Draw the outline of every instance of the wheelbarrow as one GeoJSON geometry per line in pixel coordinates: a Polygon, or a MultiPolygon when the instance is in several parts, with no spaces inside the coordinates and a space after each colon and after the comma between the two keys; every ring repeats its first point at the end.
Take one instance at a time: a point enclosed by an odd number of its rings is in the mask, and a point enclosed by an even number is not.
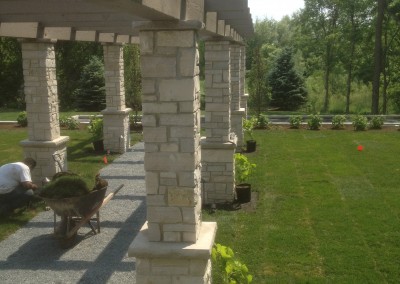
{"type": "Polygon", "coordinates": [[[124,185],[122,183],[115,191],[110,193],[105,197],[107,187],[98,190],[94,190],[88,194],[77,197],[58,199],[53,199],[41,197],[54,212],[54,234],[59,240],[61,247],[66,248],[71,247],[74,243],[78,231],[83,225],[88,224],[94,234],[100,233],[100,215],[99,211],[101,207],[108,203],[112,198],[124,185]],[[61,217],[61,221],[57,227],[57,215],[61,217]],[[91,222],[92,221],[96,221],[96,230],[91,222]]]}
{"type": "MultiPolygon", "coordinates": [[[[99,211],[101,207],[108,203],[124,185],[121,184],[112,192],[105,197],[107,186],[100,189],[93,190],[89,193],[82,196],[59,199],[53,199],[40,196],[54,212],[54,235],[59,239],[61,247],[67,248],[73,245],[78,231],[83,225],[88,224],[94,234],[100,233],[100,215],[99,211]],[[61,222],[57,225],[57,215],[61,217],[61,222]],[[91,221],[96,221],[96,230],[93,225],[91,221]]],[[[62,170],[61,156],[58,154],[54,154],[53,157],[54,161],[58,164],[60,170],[62,170]]]]}

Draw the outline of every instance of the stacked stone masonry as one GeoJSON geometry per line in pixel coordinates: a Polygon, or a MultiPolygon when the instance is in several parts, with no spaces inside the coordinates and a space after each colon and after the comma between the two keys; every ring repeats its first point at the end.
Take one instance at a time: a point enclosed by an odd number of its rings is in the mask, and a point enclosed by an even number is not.
{"type": "Polygon", "coordinates": [[[236,146],[236,136],[231,131],[231,91],[232,85],[231,81],[232,75],[231,69],[232,55],[232,49],[229,41],[211,40],[205,42],[205,83],[206,105],[206,115],[204,127],[206,131],[206,136],[202,141],[202,174],[204,203],[209,204],[231,202],[234,198],[234,170],[233,172],[234,153],[236,146]]]}
{"type": "Polygon", "coordinates": [[[231,140],[231,114],[230,109],[231,102],[230,63],[230,45],[229,41],[206,41],[205,46],[205,84],[206,94],[205,101],[206,105],[205,122],[204,126],[206,133],[207,142],[215,142],[224,143],[231,140]]]}
{"type": "Polygon", "coordinates": [[[131,109],[125,107],[124,71],[123,48],[121,45],[113,45],[105,44],[103,47],[105,72],[104,70],[106,93],[106,109],[102,111],[104,122],[103,128],[104,144],[104,148],[112,152],[124,153],[130,146],[130,136],[129,113],[131,109]]]}
{"type": "Polygon", "coordinates": [[[37,183],[41,181],[43,177],[50,177],[60,170],[53,157],[58,157],[61,164],[62,170],[67,170],[66,157],[66,144],[69,138],[60,136],[59,115],[56,73],[56,59],[55,55],[54,44],[49,42],[24,41],[21,43],[22,49],[22,53],[25,97],[28,120],[28,140],[21,141],[21,145],[24,150],[24,156],[33,158],[37,161],[37,165],[32,174],[33,181],[37,183]]]}
{"type": "Polygon", "coordinates": [[[196,32],[188,30],[182,31],[143,31],[140,35],[143,87],[143,116],[142,121],[145,146],[145,159],[147,202],[148,236],[151,241],[178,242],[196,242],[201,224],[200,171],[200,128],[199,77],[197,42],[196,32]]]}
{"type": "Polygon", "coordinates": [[[231,124],[232,132],[236,133],[237,139],[237,150],[240,151],[244,144],[243,141],[244,140],[243,125],[242,123],[244,115],[245,110],[241,106],[241,100],[242,80],[242,75],[244,72],[242,64],[242,46],[238,44],[232,44],[231,47],[231,94],[232,98],[231,107],[231,124]]]}

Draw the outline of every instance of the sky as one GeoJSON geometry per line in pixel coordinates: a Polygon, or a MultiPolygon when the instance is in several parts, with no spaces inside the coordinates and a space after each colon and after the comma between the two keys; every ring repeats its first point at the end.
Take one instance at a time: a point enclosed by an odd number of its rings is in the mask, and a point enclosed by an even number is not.
{"type": "Polygon", "coordinates": [[[274,19],[280,21],[282,17],[286,15],[290,15],[300,9],[304,7],[304,0],[248,0],[248,4],[253,21],[254,23],[257,18],[261,20],[265,19],[266,17],[274,19]]]}

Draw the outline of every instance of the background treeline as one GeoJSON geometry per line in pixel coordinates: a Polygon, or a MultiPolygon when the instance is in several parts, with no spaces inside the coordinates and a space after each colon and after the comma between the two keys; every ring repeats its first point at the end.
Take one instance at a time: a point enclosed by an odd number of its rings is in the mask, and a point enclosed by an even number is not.
{"type": "MultiPolygon", "coordinates": [[[[255,35],[247,44],[247,62],[250,103],[255,110],[278,109],[282,110],[290,109],[276,100],[272,77],[276,80],[285,80],[285,78],[272,76],[282,68],[282,64],[277,64],[287,47],[291,47],[291,55],[296,73],[304,79],[304,86],[308,93],[306,104],[298,104],[297,109],[309,112],[336,113],[400,113],[400,23],[399,18],[400,0],[305,0],[305,7],[296,13],[279,21],[270,19],[258,20],[255,24],[255,35]]],[[[302,90],[301,84],[297,89],[302,90]]],[[[286,100],[289,104],[292,100],[286,100]]]]}
{"type": "MultiPolygon", "coordinates": [[[[247,87],[250,94],[250,107],[259,113],[266,110],[301,111],[312,113],[344,113],[375,114],[400,113],[400,0],[304,0],[305,6],[296,13],[279,21],[269,19],[259,20],[255,23],[255,35],[247,41],[247,87]]],[[[104,70],[102,45],[96,43],[68,42],[58,41],[56,45],[58,92],[61,110],[101,111],[105,107],[104,70]]],[[[24,109],[23,78],[20,45],[16,39],[8,38],[0,38],[0,108],[24,109]]],[[[135,110],[141,110],[140,56],[138,45],[128,45],[124,47],[125,67],[125,88],[127,105],[135,110]]],[[[200,42],[200,77],[204,80],[204,45],[200,42]]],[[[204,110],[204,99],[201,106],[204,110]]]]}
{"type": "MultiPolygon", "coordinates": [[[[75,110],[82,111],[99,111],[105,109],[105,90],[103,49],[100,43],[74,42],[58,41],[55,46],[57,71],[58,94],[61,111],[68,111],[75,110]]],[[[23,86],[22,57],[20,44],[15,38],[10,38],[0,37],[0,108],[17,109],[22,110],[25,108],[23,86]]],[[[141,82],[139,48],[137,45],[126,45],[124,48],[124,59],[125,69],[124,73],[126,101],[127,106],[135,110],[141,110],[141,82]]]]}

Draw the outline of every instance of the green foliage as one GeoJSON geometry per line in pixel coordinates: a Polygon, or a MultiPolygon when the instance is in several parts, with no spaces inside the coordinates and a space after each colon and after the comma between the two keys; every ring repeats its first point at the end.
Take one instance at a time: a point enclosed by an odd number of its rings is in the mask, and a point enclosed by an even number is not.
{"type": "Polygon", "coordinates": [[[304,118],[300,115],[291,115],[289,118],[290,127],[293,129],[299,129],[301,126],[303,119],[304,118]]]}
{"type": "Polygon", "coordinates": [[[142,106],[142,100],[141,96],[142,88],[141,80],[140,57],[140,49],[138,45],[132,44],[128,44],[130,45],[125,45],[123,50],[124,56],[124,70],[125,92],[126,102],[127,106],[131,108],[136,111],[141,110],[142,106]]]}
{"type": "Polygon", "coordinates": [[[245,133],[251,140],[254,140],[253,135],[253,131],[254,129],[257,125],[257,119],[256,117],[252,117],[249,119],[244,119],[243,117],[243,122],[242,126],[245,133]]]}
{"type": "Polygon", "coordinates": [[[141,118],[137,111],[134,113],[130,113],[129,116],[129,122],[130,126],[136,127],[141,120],[141,118]]]}
{"type": "Polygon", "coordinates": [[[249,97],[249,106],[256,110],[258,116],[260,114],[262,109],[267,107],[268,103],[269,103],[270,99],[267,87],[267,73],[268,75],[265,59],[262,55],[259,48],[253,52],[255,52],[254,57],[254,62],[252,62],[252,66],[248,74],[248,88],[250,96],[249,97]]]}
{"type": "Polygon", "coordinates": [[[369,128],[372,129],[381,129],[385,121],[385,117],[383,116],[373,116],[371,120],[369,122],[369,128]]]}
{"type": "Polygon", "coordinates": [[[66,111],[76,109],[78,100],[77,96],[84,93],[83,91],[78,91],[78,89],[84,88],[81,81],[83,69],[89,62],[94,55],[98,58],[103,58],[103,48],[101,44],[97,42],[88,42],[66,41],[57,41],[55,46],[57,66],[57,77],[58,95],[60,103],[60,110],[66,111]]]}
{"type": "Polygon", "coordinates": [[[16,38],[0,37],[0,103],[0,107],[14,108],[20,110],[25,108],[25,105],[23,89],[23,81],[22,62],[21,47],[16,38]]]}
{"type": "Polygon", "coordinates": [[[322,119],[319,114],[313,114],[311,115],[310,115],[308,120],[307,123],[310,130],[319,130],[322,124],[322,119]]]}
{"type": "Polygon", "coordinates": [[[354,117],[353,115],[352,121],[353,127],[355,131],[362,131],[366,130],[366,129],[368,125],[368,120],[366,116],[362,115],[355,115],[354,117]]]}
{"type": "Polygon", "coordinates": [[[250,162],[246,156],[240,153],[236,153],[234,157],[235,157],[235,178],[238,183],[238,184],[246,182],[249,178],[253,171],[256,166],[256,164],[250,162]]]}
{"type": "Polygon", "coordinates": [[[231,248],[217,243],[213,246],[212,251],[212,259],[214,268],[219,271],[218,276],[222,278],[221,281],[226,284],[247,284],[252,282],[253,278],[245,264],[235,258],[235,254],[231,248]]]}
{"type": "Polygon", "coordinates": [[[79,129],[79,122],[74,119],[73,117],[69,116],[65,116],[61,115],[59,121],[61,127],[64,127],[70,130],[74,130],[79,129]]]}
{"type": "Polygon", "coordinates": [[[19,113],[17,117],[17,121],[18,125],[22,127],[26,127],[28,125],[27,112],[25,111],[23,111],[19,113]]]}
{"type": "Polygon", "coordinates": [[[261,115],[258,115],[257,120],[256,127],[262,129],[268,129],[270,124],[270,121],[267,115],[263,114],[259,114],[261,115]]]}
{"type": "Polygon", "coordinates": [[[332,119],[332,129],[342,129],[344,128],[344,124],[346,120],[346,116],[344,115],[335,115],[332,119]]]}
{"type": "Polygon", "coordinates": [[[95,116],[95,117],[92,118],[89,123],[88,128],[89,134],[90,132],[92,136],[92,140],[95,141],[102,140],[103,138],[103,119],[95,116]]]}
{"type": "Polygon", "coordinates": [[[268,79],[271,90],[272,100],[271,102],[272,106],[280,108],[282,110],[286,110],[293,111],[298,109],[307,102],[307,90],[305,89],[304,80],[295,70],[292,55],[292,50],[288,48],[285,48],[277,59],[268,79]]]}
{"type": "Polygon", "coordinates": [[[68,198],[81,196],[89,193],[90,189],[82,178],[76,175],[66,175],[58,178],[52,181],[45,185],[40,193],[40,195],[47,198],[56,199],[68,198]]]}
{"type": "Polygon", "coordinates": [[[95,56],[91,56],[87,65],[84,66],[79,81],[79,87],[75,90],[75,94],[77,102],[78,109],[85,111],[99,111],[105,108],[106,104],[105,100],[106,96],[105,89],[104,66],[103,62],[99,57],[95,56]]]}

